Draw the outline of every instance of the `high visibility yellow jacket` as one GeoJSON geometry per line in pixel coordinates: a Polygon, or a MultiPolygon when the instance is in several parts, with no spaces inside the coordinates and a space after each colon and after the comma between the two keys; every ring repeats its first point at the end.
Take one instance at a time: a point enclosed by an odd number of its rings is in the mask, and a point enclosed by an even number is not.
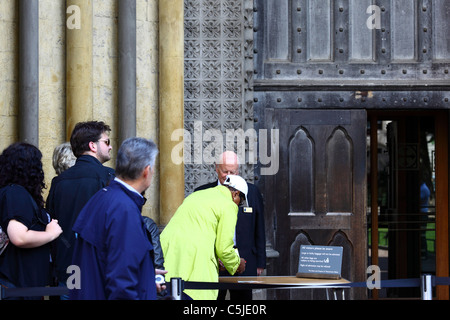
{"type": "MultiPolygon", "coordinates": [[[[167,271],[166,281],[173,277],[179,277],[186,281],[218,282],[218,257],[222,262],[229,273],[234,274],[239,266],[240,260],[238,253],[233,248],[234,244],[233,240],[237,218],[238,207],[232,200],[230,191],[223,186],[216,187],[194,192],[185,199],[161,234],[160,239],[164,257],[164,266],[167,271]]],[[[185,293],[195,300],[208,300],[217,299],[218,290],[208,290],[197,289],[193,290],[185,290],[185,293]]]]}

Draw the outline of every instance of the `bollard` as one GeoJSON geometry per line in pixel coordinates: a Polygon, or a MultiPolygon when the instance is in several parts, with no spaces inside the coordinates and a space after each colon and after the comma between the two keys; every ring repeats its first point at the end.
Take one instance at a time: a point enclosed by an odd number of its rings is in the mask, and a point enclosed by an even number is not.
{"type": "Polygon", "coordinates": [[[421,286],[422,296],[422,300],[432,300],[432,293],[433,289],[432,282],[432,275],[426,274],[421,276],[421,286]]]}
{"type": "Polygon", "coordinates": [[[174,300],[181,300],[182,290],[183,292],[182,285],[182,279],[180,278],[171,278],[170,282],[171,284],[171,290],[174,300]]]}

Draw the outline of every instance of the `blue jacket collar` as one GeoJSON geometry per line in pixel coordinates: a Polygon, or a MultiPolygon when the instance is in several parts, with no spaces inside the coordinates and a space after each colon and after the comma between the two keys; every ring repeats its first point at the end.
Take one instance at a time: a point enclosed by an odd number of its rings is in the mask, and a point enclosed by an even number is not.
{"type": "Polygon", "coordinates": [[[122,190],[135,202],[141,212],[143,206],[146,202],[146,198],[127,188],[122,184],[114,180],[113,179],[110,183],[109,187],[112,188],[119,188],[122,190]]]}

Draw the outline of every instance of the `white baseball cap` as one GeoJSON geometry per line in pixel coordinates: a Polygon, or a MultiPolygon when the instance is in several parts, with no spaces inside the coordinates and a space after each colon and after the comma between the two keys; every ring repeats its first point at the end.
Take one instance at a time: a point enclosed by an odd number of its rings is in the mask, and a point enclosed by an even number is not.
{"type": "Polygon", "coordinates": [[[245,195],[245,199],[247,199],[248,187],[247,183],[246,182],[241,176],[235,175],[227,175],[223,185],[229,186],[241,192],[245,195]]]}

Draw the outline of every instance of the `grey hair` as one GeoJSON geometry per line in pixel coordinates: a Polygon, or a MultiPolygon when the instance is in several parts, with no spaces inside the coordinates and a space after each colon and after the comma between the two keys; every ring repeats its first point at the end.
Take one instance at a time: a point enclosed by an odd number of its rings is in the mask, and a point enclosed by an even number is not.
{"type": "Polygon", "coordinates": [[[148,166],[154,168],[156,157],[158,153],[158,149],[155,143],[151,140],[137,137],[133,137],[125,140],[120,147],[118,151],[115,171],[117,176],[125,179],[134,180],[138,178],[144,169],[148,166]]]}
{"type": "Polygon", "coordinates": [[[65,142],[55,147],[53,154],[52,160],[52,164],[54,168],[57,175],[58,175],[67,169],[75,164],[76,160],[76,158],[73,153],[72,150],[71,146],[69,142],[65,142]]]}

